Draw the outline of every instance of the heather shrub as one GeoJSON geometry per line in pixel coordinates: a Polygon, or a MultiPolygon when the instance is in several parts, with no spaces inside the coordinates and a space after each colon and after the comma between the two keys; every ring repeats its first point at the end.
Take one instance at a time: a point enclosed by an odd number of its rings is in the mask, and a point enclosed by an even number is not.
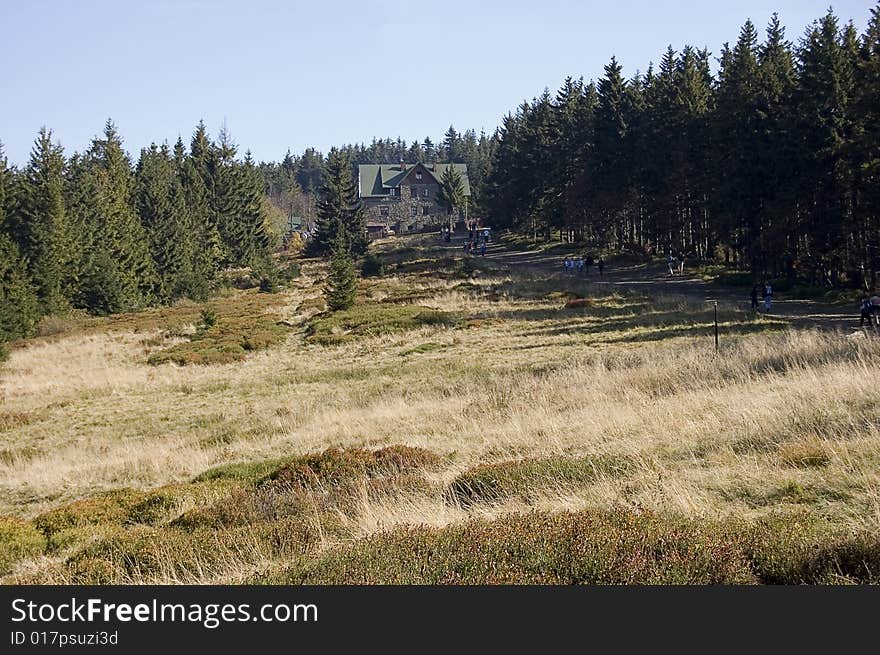
{"type": "Polygon", "coordinates": [[[435,468],[441,461],[440,457],[423,449],[397,445],[384,448],[374,451],[356,448],[341,449],[331,448],[319,454],[313,454],[292,459],[278,468],[264,479],[263,483],[274,483],[302,489],[338,487],[364,479],[386,475],[414,472],[424,469],[435,468]]]}
{"type": "Polygon", "coordinates": [[[19,518],[10,516],[0,516],[0,574],[8,573],[16,562],[22,559],[40,554],[46,549],[46,537],[42,534],[29,522],[19,518]]]}
{"type": "Polygon", "coordinates": [[[603,475],[618,477],[630,469],[632,465],[628,459],[617,457],[589,457],[581,458],[551,457],[547,458],[536,458],[476,466],[459,475],[447,488],[447,498],[464,506],[482,502],[493,502],[515,496],[528,501],[538,490],[557,485],[575,486],[590,484],[603,475]]]}

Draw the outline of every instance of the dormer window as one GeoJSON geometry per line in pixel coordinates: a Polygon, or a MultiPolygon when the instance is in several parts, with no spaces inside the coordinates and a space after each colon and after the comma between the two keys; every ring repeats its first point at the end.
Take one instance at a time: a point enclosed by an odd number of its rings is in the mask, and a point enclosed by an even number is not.
{"type": "Polygon", "coordinates": [[[422,175],[421,171],[417,171],[415,175],[416,180],[420,180],[422,179],[422,175]]]}
{"type": "Polygon", "coordinates": [[[390,188],[389,191],[389,195],[394,197],[396,190],[395,188],[390,188]]]}

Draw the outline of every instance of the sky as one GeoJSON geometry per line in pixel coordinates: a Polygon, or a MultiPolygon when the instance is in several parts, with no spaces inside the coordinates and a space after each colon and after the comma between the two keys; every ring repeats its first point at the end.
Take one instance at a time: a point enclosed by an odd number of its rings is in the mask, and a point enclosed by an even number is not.
{"type": "MultiPolygon", "coordinates": [[[[716,58],[724,42],[734,42],[743,23],[750,18],[762,32],[771,14],[777,11],[791,41],[796,41],[811,22],[825,14],[830,0],[729,0],[725,2],[680,0],[525,1],[467,0],[362,0],[355,2],[280,0],[149,0],[0,0],[0,140],[11,163],[25,164],[40,126],[50,127],[68,155],[83,150],[112,117],[133,156],[152,141],[173,143],[180,134],[186,143],[200,118],[213,136],[224,123],[242,152],[249,148],[256,160],[278,161],[289,148],[293,153],[386,137],[439,140],[449,126],[492,133],[505,114],[548,87],[553,93],[567,76],[598,79],[611,56],[616,56],[629,76],[658,60],[668,45],[707,47],[716,58]]],[[[870,16],[871,0],[838,0],[832,4],[842,23],[851,19],[861,34],[870,16]]]]}

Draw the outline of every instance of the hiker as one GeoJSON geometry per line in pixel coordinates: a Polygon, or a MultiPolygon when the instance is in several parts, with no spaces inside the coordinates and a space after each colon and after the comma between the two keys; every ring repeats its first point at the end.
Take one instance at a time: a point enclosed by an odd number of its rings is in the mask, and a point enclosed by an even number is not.
{"type": "Polygon", "coordinates": [[[675,260],[675,259],[671,253],[667,255],[667,264],[669,272],[669,275],[674,275],[673,264],[675,260]]]}
{"type": "Polygon", "coordinates": [[[598,269],[600,276],[602,276],[604,272],[604,268],[605,264],[603,259],[601,258],[600,258],[597,263],[598,269]]]}
{"type": "Polygon", "coordinates": [[[862,299],[860,306],[860,322],[859,326],[863,327],[866,319],[869,327],[872,325],[872,318],[874,311],[874,307],[869,298],[866,297],[862,299]]]}
{"type": "Polygon", "coordinates": [[[768,280],[765,285],[764,296],[764,305],[765,311],[769,312],[771,310],[772,296],[772,285],[768,280]]]}
{"type": "Polygon", "coordinates": [[[752,288],[750,296],[751,298],[751,310],[759,310],[758,298],[759,292],[759,287],[756,283],[752,288]]]}
{"type": "Polygon", "coordinates": [[[683,276],[684,266],[684,255],[682,255],[679,260],[679,275],[683,276]]]}
{"type": "Polygon", "coordinates": [[[480,241],[480,256],[485,256],[486,250],[486,242],[484,239],[480,241]]]}
{"type": "Polygon", "coordinates": [[[579,276],[582,276],[584,273],[584,262],[583,258],[578,258],[577,263],[577,271],[579,276]]]}

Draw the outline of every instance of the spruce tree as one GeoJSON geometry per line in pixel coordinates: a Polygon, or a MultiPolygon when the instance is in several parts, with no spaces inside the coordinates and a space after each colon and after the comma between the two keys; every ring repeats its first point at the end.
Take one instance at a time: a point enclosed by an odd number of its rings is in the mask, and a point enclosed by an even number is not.
{"type": "Polygon", "coordinates": [[[7,216],[7,208],[10,199],[11,183],[12,174],[8,167],[2,142],[0,142],[0,235],[8,230],[6,222],[7,216]]]}
{"type": "Polygon", "coordinates": [[[157,275],[156,295],[160,302],[168,303],[182,296],[202,295],[197,289],[195,294],[190,293],[195,275],[194,269],[197,231],[193,230],[182,184],[167,146],[158,147],[153,143],[149,148],[143,150],[137,168],[135,199],[135,206],[149,239],[151,251],[157,275]]]}
{"type": "Polygon", "coordinates": [[[134,180],[129,159],[122,147],[122,142],[112,121],[107,121],[103,139],[95,139],[85,158],[79,182],[83,187],[78,207],[81,214],[79,221],[84,225],[89,237],[88,249],[89,255],[83,269],[80,287],[80,302],[89,309],[98,313],[112,313],[137,309],[152,302],[156,282],[155,271],[148,240],[133,205],[134,180]]]}
{"type": "Polygon", "coordinates": [[[248,151],[243,162],[239,167],[241,190],[240,201],[241,205],[237,217],[236,233],[238,257],[245,266],[271,267],[271,258],[270,247],[276,239],[269,224],[267,202],[262,179],[254,163],[250,152],[248,151]]]}
{"type": "Polygon", "coordinates": [[[446,209],[450,221],[455,222],[453,214],[456,209],[464,206],[466,199],[463,181],[460,173],[456,170],[452,164],[449,164],[442,173],[436,199],[437,203],[442,207],[446,209]]]}
{"type": "Polygon", "coordinates": [[[354,265],[349,246],[345,241],[344,231],[340,227],[336,232],[331,251],[330,271],[324,293],[330,311],[337,311],[350,308],[355,303],[357,286],[357,278],[354,265]]]}
{"type": "Polygon", "coordinates": [[[333,148],[328,156],[323,177],[324,181],[317,205],[316,233],[309,246],[309,252],[313,255],[325,255],[330,251],[340,234],[352,257],[358,257],[366,251],[367,243],[365,215],[359,197],[350,159],[343,151],[333,148]]]}
{"type": "Polygon", "coordinates": [[[29,162],[19,179],[20,183],[13,215],[11,233],[28,265],[29,276],[36,289],[44,313],[59,312],[68,304],[63,293],[65,273],[69,267],[70,248],[64,198],[64,157],[60,145],[52,144],[52,132],[43,126],[34,144],[29,162]]]}
{"type": "Polygon", "coordinates": [[[0,350],[2,350],[2,343],[17,338],[27,336],[31,333],[40,315],[39,304],[36,294],[28,279],[25,263],[13,241],[0,232],[0,350]]]}

